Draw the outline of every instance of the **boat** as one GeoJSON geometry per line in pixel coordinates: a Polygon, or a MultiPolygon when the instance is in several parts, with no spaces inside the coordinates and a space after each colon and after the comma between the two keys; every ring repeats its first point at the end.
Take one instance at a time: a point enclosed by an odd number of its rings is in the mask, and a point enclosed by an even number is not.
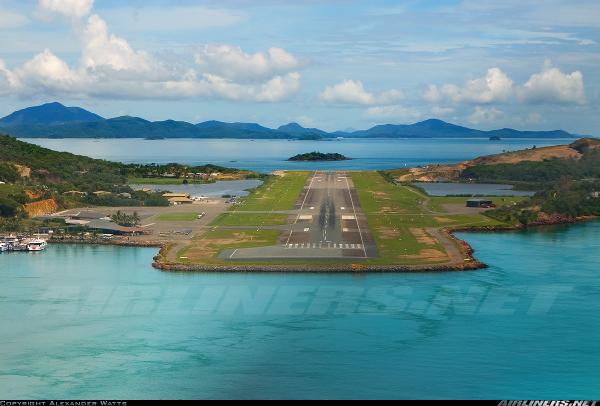
{"type": "Polygon", "coordinates": [[[3,252],[8,250],[8,244],[3,242],[0,242],[0,252],[3,252]]]}
{"type": "Polygon", "coordinates": [[[29,240],[27,243],[27,251],[34,252],[38,251],[42,251],[47,247],[47,243],[46,240],[45,240],[37,238],[35,239],[29,240]]]}

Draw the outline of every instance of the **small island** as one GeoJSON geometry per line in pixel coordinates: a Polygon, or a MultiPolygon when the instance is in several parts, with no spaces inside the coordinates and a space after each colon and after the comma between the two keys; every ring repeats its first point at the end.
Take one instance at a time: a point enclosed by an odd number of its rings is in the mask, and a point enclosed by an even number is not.
{"type": "Polygon", "coordinates": [[[329,153],[313,152],[308,153],[299,154],[292,157],[287,160],[290,161],[339,161],[348,160],[352,159],[338,153],[329,153]]]}

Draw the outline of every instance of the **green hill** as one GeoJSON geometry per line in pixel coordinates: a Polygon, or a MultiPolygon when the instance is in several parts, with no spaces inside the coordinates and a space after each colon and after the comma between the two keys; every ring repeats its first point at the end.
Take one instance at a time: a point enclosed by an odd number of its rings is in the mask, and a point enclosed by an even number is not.
{"type": "Polygon", "coordinates": [[[64,152],[58,152],[35,145],[23,142],[9,136],[0,135],[0,217],[11,217],[18,213],[20,208],[26,204],[51,199],[61,208],[85,205],[110,206],[159,206],[168,205],[168,201],[159,194],[132,190],[128,185],[128,179],[133,178],[150,180],[167,176],[181,182],[183,177],[191,173],[195,174],[202,173],[211,174],[217,172],[229,177],[253,177],[257,174],[213,165],[189,166],[176,164],[156,165],[125,164],[96,159],[64,152]],[[93,193],[100,191],[105,192],[100,196],[93,193]]]}

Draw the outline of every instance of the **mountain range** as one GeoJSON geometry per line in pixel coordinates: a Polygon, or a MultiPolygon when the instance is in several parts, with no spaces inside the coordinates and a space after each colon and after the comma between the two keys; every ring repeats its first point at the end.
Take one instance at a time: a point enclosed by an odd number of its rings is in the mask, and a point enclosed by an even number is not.
{"type": "Polygon", "coordinates": [[[306,128],[296,123],[290,123],[274,129],[265,127],[255,123],[229,123],[218,121],[207,121],[196,124],[180,121],[169,120],[152,122],[138,117],[124,116],[107,119],[78,107],[67,107],[57,102],[53,102],[16,111],[0,120],[0,132],[21,138],[145,138],[152,139],[175,138],[211,138],[262,139],[299,139],[316,140],[340,137],[349,138],[545,138],[572,138],[579,137],[563,130],[541,131],[523,131],[506,128],[487,131],[479,130],[452,124],[436,119],[430,119],[412,124],[392,124],[378,125],[366,130],[328,132],[315,128],[306,128]]]}

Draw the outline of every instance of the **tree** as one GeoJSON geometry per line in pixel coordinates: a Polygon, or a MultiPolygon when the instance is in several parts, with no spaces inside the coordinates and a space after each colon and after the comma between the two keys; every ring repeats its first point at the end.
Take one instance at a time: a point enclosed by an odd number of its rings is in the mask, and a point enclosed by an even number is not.
{"type": "Polygon", "coordinates": [[[137,212],[138,211],[134,212],[132,216],[131,215],[131,219],[133,226],[138,226],[141,222],[141,218],[137,212]]]}
{"type": "Polygon", "coordinates": [[[141,218],[137,212],[135,212],[131,215],[129,215],[120,211],[118,211],[111,216],[111,220],[117,224],[122,226],[131,227],[138,226],[141,222],[141,218]]]}
{"type": "Polygon", "coordinates": [[[13,200],[8,198],[0,197],[0,217],[14,217],[17,213],[19,205],[16,201],[13,200]]]}

